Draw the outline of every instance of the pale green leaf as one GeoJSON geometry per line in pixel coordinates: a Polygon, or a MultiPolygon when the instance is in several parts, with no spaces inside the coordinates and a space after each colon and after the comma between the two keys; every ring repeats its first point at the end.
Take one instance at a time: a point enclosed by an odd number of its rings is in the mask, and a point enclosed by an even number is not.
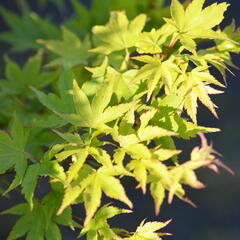
{"type": "Polygon", "coordinates": [[[83,42],[79,39],[77,35],[76,35],[65,27],[62,27],[62,31],[63,39],[62,41],[52,40],[38,40],[38,43],[45,45],[46,48],[58,55],[59,55],[59,58],[55,59],[46,66],[52,66],[61,65],[65,67],[72,67],[81,64],[85,64],[87,59],[89,58],[90,54],[88,51],[90,48],[90,42],[88,38],[86,38],[83,42]]]}
{"type": "Polygon", "coordinates": [[[103,43],[99,46],[91,50],[93,52],[102,53],[107,55],[114,51],[117,51],[135,46],[135,44],[138,38],[139,34],[142,30],[145,24],[146,19],[146,15],[142,14],[138,15],[136,18],[129,22],[124,12],[111,12],[110,19],[107,25],[103,26],[93,26],[93,32],[96,37],[100,39],[103,43]]]}
{"type": "Polygon", "coordinates": [[[97,175],[94,175],[91,182],[87,187],[83,194],[85,208],[86,210],[86,217],[84,222],[84,226],[87,226],[92,218],[98,207],[100,206],[102,193],[101,188],[101,183],[99,180],[97,175]]]}
{"type": "Polygon", "coordinates": [[[91,120],[92,115],[92,111],[91,106],[87,97],[84,92],[80,89],[75,79],[73,82],[73,98],[76,111],[77,114],[79,114],[81,118],[85,120],[85,121],[89,123],[91,120]]]}
{"type": "Polygon", "coordinates": [[[152,182],[150,185],[150,191],[152,196],[154,200],[155,210],[155,214],[158,215],[159,215],[160,209],[165,197],[165,190],[162,183],[160,182],[162,181],[158,181],[156,182],[152,182]]]}
{"type": "Polygon", "coordinates": [[[67,181],[70,182],[77,177],[79,171],[82,167],[88,155],[88,148],[82,148],[84,149],[79,149],[79,150],[76,154],[72,156],[72,160],[74,160],[70,167],[69,168],[67,174],[67,181]]]}
{"type": "Polygon", "coordinates": [[[94,97],[92,101],[91,108],[92,106],[93,117],[94,119],[98,119],[103,112],[104,110],[108,105],[111,99],[113,90],[113,81],[109,82],[107,82],[102,84],[101,88],[99,89],[98,90],[94,97]]]}
{"type": "Polygon", "coordinates": [[[165,129],[161,128],[157,126],[148,126],[142,129],[139,129],[138,134],[139,139],[142,141],[147,141],[156,138],[167,136],[176,136],[177,134],[177,133],[169,131],[165,129]]]}
{"type": "Polygon", "coordinates": [[[172,0],[171,7],[170,6],[171,15],[173,19],[174,20],[176,25],[180,32],[184,29],[185,21],[185,14],[183,6],[178,0],[172,0]]]}
{"type": "Polygon", "coordinates": [[[118,179],[114,177],[106,175],[107,174],[98,173],[98,177],[97,177],[103,191],[107,196],[121,201],[128,205],[131,209],[133,207],[132,203],[128,198],[123,187],[118,179]]]}
{"type": "Polygon", "coordinates": [[[156,154],[158,159],[161,161],[163,161],[173,157],[174,156],[182,152],[180,150],[166,149],[161,148],[159,149],[155,151],[154,150],[154,154],[156,154]]]}

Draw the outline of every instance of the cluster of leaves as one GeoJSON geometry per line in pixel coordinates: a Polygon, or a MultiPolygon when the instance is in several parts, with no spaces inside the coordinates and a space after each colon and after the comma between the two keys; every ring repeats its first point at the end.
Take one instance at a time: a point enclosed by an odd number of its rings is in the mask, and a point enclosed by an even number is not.
{"type": "Polygon", "coordinates": [[[126,176],[135,179],[138,187],[145,194],[148,187],[155,203],[155,211],[157,215],[165,198],[171,203],[175,197],[194,205],[186,196],[184,185],[199,189],[206,186],[197,179],[196,170],[202,167],[207,167],[217,172],[219,166],[229,169],[219,161],[217,153],[207,142],[203,133],[216,132],[220,129],[201,126],[197,125],[197,108],[200,101],[217,118],[216,107],[209,95],[222,93],[225,86],[211,74],[210,68],[215,67],[225,78],[225,73],[232,64],[230,52],[239,52],[239,31],[235,29],[234,23],[224,29],[216,28],[221,22],[228,7],[226,3],[216,4],[203,8],[204,0],[194,0],[185,7],[177,0],[172,0],[171,6],[162,12],[158,9],[164,1],[132,1],[125,6],[126,1],[105,1],[92,1],[92,6],[89,10],[77,1],[71,1],[77,17],[65,21],[61,30],[48,20],[44,20],[32,13],[25,6],[22,17],[0,8],[0,12],[12,30],[0,35],[0,40],[10,43],[13,51],[37,50],[36,55],[30,57],[22,68],[8,57],[5,57],[6,67],[4,79],[0,83],[1,112],[0,153],[0,174],[15,174],[12,183],[4,191],[3,195],[20,186],[26,201],[1,213],[22,215],[16,223],[9,235],[7,240],[13,240],[23,236],[27,239],[62,239],[58,224],[81,229],[79,237],[86,234],[88,240],[113,239],[137,240],[150,239],[155,240],[169,234],[156,232],[171,222],[142,222],[134,233],[109,226],[108,219],[122,213],[131,213],[129,209],[121,209],[109,204],[100,207],[103,194],[126,204],[130,208],[134,208],[120,180],[126,176]],[[183,161],[179,155],[182,151],[175,148],[175,138],[188,140],[197,136],[201,138],[202,145],[193,149],[188,161],[183,161]],[[36,197],[35,188],[42,178],[48,178],[51,190],[43,199],[36,197]],[[86,214],[84,220],[72,215],[71,207],[76,204],[83,204],[86,214]],[[197,48],[202,40],[212,41],[215,46],[202,49],[197,48]],[[108,10],[126,9],[126,11],[112,11],[108,23],[106,17],[108,10]],[[158,16],[158,23],[153,29],[151,25],[158,16]],[[150,25],[147,21],[147,15],[154,19],[150,25]],[[89,33],[82,41],[78,36],[89,33]],[[94,24],[92,35],[88,32],[94,24]],[[148,13],[136,15],[140,12],[148,13]]]}

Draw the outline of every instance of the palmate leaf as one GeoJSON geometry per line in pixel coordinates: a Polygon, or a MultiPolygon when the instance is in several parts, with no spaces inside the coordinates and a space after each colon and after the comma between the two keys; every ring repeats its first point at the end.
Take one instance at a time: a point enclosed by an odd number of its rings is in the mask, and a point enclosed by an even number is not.
{"type": "Polygon", "coordinates": [[[93,31],[94,35],[104,43],[91,50],[91,52],[101,53],[107,55],[114,51],[117,51],[129,48],[135,46],[137,40],[139,36],[139,34],[142,30],[145,24],[146,19],[146,15],[142,14],[138,15],[136,18],[129,22],[124,12],[111,12],[110,19],[107,25],[103,26],[94,26],[93,31]]]}
{"type": "Polygon", "coordinates": [[[215,3],[203,9],[202,10],[205,0],[193,0],[185,10],[183,6],[178,0],[173,0],[171,6],[171,19],[165,19],[166,22],[175,27],[178,34],[177,39],[179,39],[184,48],[194,53],[196,48],[196,44],[194,40],[196,38],[209,38],[211,39],[220,38],[222,37],[215,31],[211,29],[222,22],[224,17],[224,13],[229,5],[230,4],[224,3],[219,4],[215,3]]]}
{"type": "Polygon", "coordinates": [[[137,42],[137,52],[144,54],[149,53],[151,54],[162,53],[164,44],[169,36],[174,32],[174,27],[168,24],[166,24],[161,27],[161,28],[156,30],[154,27],[150,32],[145,32],[141,33],[137,42]]]}
{"type": "Polygon", "coordinates": [[[56,216],[56,210],[59,205],[61,197],[58,193],[53,192],[44,197],[44,199],[40,202],[34,201],[33,209],[29,208],[28,204],[20,204],[2,212],[1,214],[5,214],[24,215],[19,218],[8,236],[7,240],[14,240],[19,238],[25,236],[27,240],[33,239],[42,240],[44,239],[49,240],[60,240],[62,239],[60,230],[57,224],[74,226],[78,226],[73,222],[72,217],[71,208],[66,209],[60,216],[56,216]]]}
{"type": "Polygon", "coordinates": [[[41,46],[35,41],[38,39],[56,39],[60,38],[60,32],[56,26],[46,19],[42,19],[35,13],[31,13],[27,8],[23,9],[21,18],[16,14],[9,11],[1,7],[0,10],[0,14],[11,30],[4,32],[0,33],[0,41],[2,41],[12,45],[12,50],[18,52],[22,52],[29,49],[37,49],[41,46]]]}
{"type": "MultiPolygon", "coordinates": [[[[193,137],[196,137],[198,133],[207,133],[216,132],[220,131],[220,129],[201,126],[182,118],[179,112],[179,107],[181,103],[183,100],[182,96],[176,95],[170,95],[158,100],[158,106],[159,110],[156,114],[152,121],[154,125],[160,125],[164,128],[171,131],[175,132],[179,134],[178,137],[180,137],[184,139],[189,139],[193,137]]],[[[190,98],[191,94],[189,94],[184,98],[185,100],[185,104],[189,104],[189,102],[191,103],[192,99],[190,99],[191,101],[186,101],[190,98]]],[[[163,144],[161,140],[162,139],[154,139],[155,142],[163,144]]],[[[173,146],[173,144],[170,145],[173,146]]]]}
{"type": "Polygon", "coordinates": [[[120,117],[128,111],[136,102],[125,103],[114,106],[108,107],[113,93],[113,87],[114,81],[102,83],[97,93],[92,100],[91,103],[88,97],[78,85],[71,70],[67,70],[62,73],[59,83],[60,97],[56,95],[51,93],[47,95],[35,89],[33,89],[37,95],[40,102],[56,114],[60,116],[64,120],[76,126],[81,127],[87,127],[103,129],[108,128],[105,124],[120,117]]]}
{"type": "MultiPolygon", "coordinates": [[[[222,51],[226,53],[231,52],[239,52],[240,50],[240,44],[239,46],[240,40],[240,29],[238,28],[236,28],[236,25],[233,19],[233,22],[229,25],[224,28],[223,31],[218,30],[222,36],[224,38],[233,40],[234,42],[227,40],[222,40],[224,41],[219,40],[215,40],[217,47],[220,51],[222,51]]],[[[227,53],[226,55],[228,55],[227,53]]]]}
{"type": "Polygon", "coordinates": [[[109,67],[109,60],[106,56],[100,66],[94,67],[85,67],[92,75],[92,76],[91,80],[84,82],[82,86],[82,90],[85,92],[88,97],[93,97],[96,93],[102,83],[103,83],[109,67]]]}
{"type": "Polygon", "coordinates": [[[60,95],[60,97],[55,94],[52,93],[48,94],[48,95],[34,88],[33,89],[33,90],[36,94],[40,102],[49,109],[55,113],[73,113],[74,111],[74,106],[72,94],[72,83],[75,76],[71,70],[67,70],[63,72],[62,73],[58,82],[58,86],[60,95]]]}
{"type": "Polygon", "coordinates": [[[83,194],[83,199],[86,211],[86,217],[84,223],[86,227],[90,222],[101,202],[102,192],[104,192],[108,197],[116,199],[123,202],[132,208],[132,204],[126,195],[125,191],[119,180],[114,176],[115,172],[114,169],[111,171],[105,171],[104,167],[99,168],[97,171],[91,168],[86,165],[84,165],[78,174],[79,177],[68,186],[65,191],[65,195],[61,206],[58,213],[61,213],[68,205],[73,204],[80,194],[83,194]]]}
{"type": "MultiPolygon", "coordinates": [[[[149,222],[145,223],[145,220],[141,222],[140,226],[136,229],[136,233],[132,234],[134,235],[125,239],[128,240],[146,240],[144,239],[153,240],[162,240],[162,239],[156,231],[157,231],[163,228],[168,225],[171,221],[171,220],[164,222],[149,222]]],[[[170,235],[168,234],[160,234],[163,235],[170,235]]]]}
{"type": "MultiPolygon", "coordinates": [[[[218,173],[218,166],[222,167],[232,174],[235,174],[231,169],[226,166],[218,159],[217,152],[213,149],[211,145],[208,145],[207,141],[203,134],[199,134],[201,141],[201,147],[196,147],[192,150],[191,155],[191,159],[188,161],[180,165],[175,167],[170,170],[170,174],[172,175],[173,182],[169,190],[169,196],[168,200],[170,204],[175,193],[179,198],[184,200],[184,193],[182,196],[178,196],[177,191],[181,184],[189,185],[194,188],[200,189],[205,187],[205,185],[197,179],[195,171],[200,168],[204,166],[209,168],[214,171],[218,173]]],[[[188,201],[190,204],[192,203],[188,201]]]]}
{"type": "MultiPolygon", "coordinates": [[[[133,152],[131,148],[133,147],[131,144],[127,150],[127,153],[130,154],[133,159],[129,163],[125,168],[131,172],[132,172],[134,178],[139,182],[140,186],[141,187],[144,194],[146,193],[147,177],[150,176],[154,176],[158,178],[161,182],[163,188],[167,190],[171,183],[171,177],[169,172],[166,166],[162,163],[159,161],[163,161],[169,159],[178,154],[182,152],[178,150],[166,149],[156,149],[158,150],[151,149],[151,154],[150,151],[148,152],[149,156],[144,155],[141,153],[136,154],[136,152],[133,152]]],[[[152,192],[153,197],[156,196],[152,192]]],[[[156,209],[159,209],[159,205],[158,208],[156,205],[156,209]]],[[[139,147],[137,148],[141,147],[143,146],[137,146],[139,147]]]]}
{"type": "Polygon", "coordinates": [[[28,167],[28,168],[22,182],[22,192],[29,203],[31,208],[33,207],[33,198],[38,179],[41,176],[48,176],[54,179],[62,182],[65,183],[65,174],[63,168],[56,162],[58,161],[48,161],[38,164],[34,164],[28,167]]]}
{"type": "Polygon", "coordinates": [[[149,100],[153,92],[156,88],[158,89],[164,86],[164,87],[166,94],[170,94],[173,85],[176,77],[176,74],[181,72],[179,68],[173,61],[173,59],[169,59],[165,61],[161,61],[161,59],[156,56],[142,55],[144,56],[134,57],[133,59],[146,63],[138,72],[132,82],[137,82],[141,80],[147,80],[147,85],[148,89],[147,100],[149,100]]]}
{"type": "Polygon", "coordinates": [[[198,106],[197,102],[198,98],[211,112],[217,119],[217,115],[216,110],[215,111],[216,106],[211,100],[209,96],[209,94],[213,93],[209,87],[209,84],[213,84],[221,87],[225,87],[224,85],[219,82],[207,71],[206,70],[202,71],[202,69],[197,67],[190,72],[186,78],[182,83],[182,85],[179,89],[183,94],[187,94],[184,100],[184,107],[187,111],[187,112],[195,124],[197,121],[196,117],[197,113],[197,106],[198,106]]]}
{"type": "Polygon", "coordinates": [[[121,209],[113,206],[105,205],[99,209],[96,213],[94,217],[91,221],[89,225],[84,227],[79,235],[82,236],[87,233],[87,240],[98,239],[98,235],[99,236],[106,240],[120,239],[114,232],[110,227],[107,221],[108,219],[120,214],[125,213],[129,213],[132,211],[125,209],[121,209]]]}
{"type": "Polygon", "coordinates": [[[56,40],[37,40],[39,41],[37,42],[42,44],[48,49],[56,54],[60,56],[60,57],[47,64],[48,67],[52,66],[61,65],[65,67],[71,68],[72,67],[81,64],[86,64],[87,59],[89,58],[91,54],[87,51],[90,49],[90,42],[88,38],[87,38],[82,42],[77,35],[76,35],[65,27],[62,27],[62,31],[63,39],[62,41],[56,40]]]}
{"type": "Polygon", "coordinates": [[[120,72],[116,71],[113,67],[108,66],[110,60],[106,56],[103,62],[99,67],[91,68],[87,67],[86,69],[92,73],[92,79],[88,81],[87,81],[83,84],[82,89],[88,96],[92,97],[97,91],[100,86],[103,82],[104,80],[107,81],[112,81],[114,82],[113,87],[113,92],[117,95],[119,103],[123,97],[126,101],[127,100],[134,97],[134,93],[136,92],[138,88],[138,84],[130,84],[131,80],[136,76],[137,70],[133,69],[130,70],[125,72],[120,72]]]}
{"type": "Polygon", "coordinates": [[[32,93],[29,87],[31,86],[37,89],[40,89],[46,86],[50,83],[55,79],[57,75],[55,72],[51,71],[39,72],[41,71],[42,57],[42,52],[38,52],[37,54],[29,58],[22,69],[13,61],[7,57],[5,59],[6,62],[5,79],[1,81],[0,86],[5,93],[13,95],[24,95],[24,97],[29,96],[27,97],[32,97],[32,93]]]}
{"type": "Polygon", "coordinates": [[[139,155],[143,154],[146,158],[150,156],[150,152],[146,145],[142,144],[146,141],[152,140],[158,138],[169,136],[174,136],[178,135],[176,132],[167,130],[158,126],[148,125],[148,123],[154,116],[157,112],[157,109],[153,109],[144,113],[140,116],[141,124],[138,130],[133,129],[133,123],[129,123],[127,127],[129,128],[128,131],[130,133],[124,133],[124,127],[127,125],[120,125],[120,127],[115,126],[115,127],[111,132],[112,136],[120,145],[122,147],[128,151],[137,154],[135,155],[139,155]]]}
{"type": "Polygon", "coordinates": [[[6,193],[10,191],[22,183],[22,180],[24,176],[25,172],[27,168],[27,158],[28,158],[25,152],[25,148],[27,139],[27,135],[22,125],[18,119],[16,115],[15,115],[12,121],[12,123],[9,130],[10,130],[10,134],[5,133],[7,132],[0,131],[0,174],[5,173],[5,172],[13,167],[16,171],[16,175],[12,183],[9,187],[6,193]]]}

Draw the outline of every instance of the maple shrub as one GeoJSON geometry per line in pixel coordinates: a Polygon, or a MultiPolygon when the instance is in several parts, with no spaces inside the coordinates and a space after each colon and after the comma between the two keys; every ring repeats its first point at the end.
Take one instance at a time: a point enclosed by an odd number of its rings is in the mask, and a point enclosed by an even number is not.
{"type": "MultiPolygon", "coordinates": [[[[0,98],[1,125],[0,138],[0,171],[2,182],[7,184],[1,188],[3,197],[14,189],[21,193],[26,200],[0,213],[20,215],[8,236],[7,240],[18,239],[25,236],[27,240],[62,240],[59,225],[68,226],[74,231],[78,231],[80,238],[85,235],[88,240],[104,240],[123,239],[128,240],[163,239],[166,234],[163,228],[172,220],[163,222],[143,220],[135,232],[110,227],[108,219],[120,214],[132,212],[133,204],[127,195],[121,180],[126,177],[135,179],[137,187],[145,194],[148,187],[154,202],[157,216],[164,199],[170,204],[175,197],[194,205],[186,196],[184,186],[200,189],[206,187],[197,179],[196,172],[199,168],[207,167],[216,172],[219,166],[234,173],[220,161],[217,153],[205,138],[204,133],[218,132],[218,128],[199,126],[197,122],[197,108],[199,103],[205,105],[216,118],[216,107],[210,98],[210,94],[221,94],[226,85],[214,77],[209,69],[214,68],[220,72],[225,80],[225,73],[232,65],[230,52],[239,52],[240,34],[234,23],[222,29],[218,26],[222,21],[229,4],[223,3],[203,7],[204,0],[195,0],[183,4],[176,0],[172,0],[171,7],[164,7],[164,1],[103,1],[93,0],[91,8],[87,8],[78,1],[72,1],[74,16],[64,20],[61,28],[31,12],[28,6],[23,4],[21,16],[0,7],[0,14],[9,27],[8,31],[0,34],[0,40],[9,43],[13,53],[36,52],[21,67],[9,57],[5,56],[5,77],[0,82],[1,93],[0,98]],[[181,150],[175,148],[176,139],[188,140],[196,137],[201,138],[201,146],[193,148],[188,160],[181,159],[181,150]],[[85,210],[84,219],[72,213],[72,205],[83,205],[85,210]],[[48,184],[45,196],[38,193],[40,186],[48,184]],[[127,208],[118,208],[116,200],[122,202],[127,208]],[[110,203],[103,205],[102,200],[103,193],[110,203]],[[106,18],[112,9],[108,23],[106,18]]],[[[51,1],[59,4],[60,9],[64,1],[51,1]]],[[[41,1],[42,5],[48,1],[41,1]]]]}

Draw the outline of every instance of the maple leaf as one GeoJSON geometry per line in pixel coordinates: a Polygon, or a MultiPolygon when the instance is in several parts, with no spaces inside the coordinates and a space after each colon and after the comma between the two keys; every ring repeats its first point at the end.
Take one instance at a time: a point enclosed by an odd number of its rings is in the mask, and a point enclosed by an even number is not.
{"type": "Polygon", "coordinates": [[[27,97],[32,97],[32,93],[29,89],[30,85],[31,86],[37,89],[40,89],[46,86],[54,80],[57,76],[56,72],[50,71],[44,71],[46,72],[41,71],[42,57],[42,52],[38,52],[37,54],[29,58],[22,69],[13,61],[7,57],[5,58],[6,64],[6,68],[5,72],[6,80],[4,78],[1,82],[0,85],[3,91],[8,94],[15,95],[24,95],[24,97],[29,96],[27,97]]]}
{"type": "Polygon", "coordinates": [[[131,213],[131,210],[116,208],[118,207],[111,206],[107,205],[105,205],[99,209],[96,213],[94,217],[91,221],[89,225],[85,226],[81,231],[80,236],[87,234],[87,240],[95,239],[98,235],[104,238],[105,240],[120,239],[116,234],[110,227],[107,221],[108,219],[120,214],[125,213],[131,213]]]}
{"type": "Polygon", "coordinates": [[[210,100],[209,94],[215,94],[209,86],[209,84],[213,84],[222,87],[226,87],[218,81],[205,69],[207,67],[198,67],[194,69],[189,73],[188,73],[186,78],[182,83],[181,87],[179,88],[182,93],[187,95],[186,96],[184,100],[184,107],[187,111],[188,115],[189,115],[195,124],[197,121],[196,117],[197,113],[197,106],[198,106],[197,102],[198,98],[212,113],[217,119],[218,117],[215,109],[216,105],[210,100]]]}
{"type": "Polygon", "coordinates": [[[25,7],[22,11],[22,16],[20,17],[16,14],[9,11],[1,7],[0,10],[0,14],[10,29],[9,31],[3,32],[0,35],[0,41],[2,41],[12,45],[12,51],[18,52],[22,52],[29,49],[37,49],[41,46],[35,41],[40,38],[45,39],[60,39],[60,32],[57,26],[56,26],[47,19],[42,19],[35,13],[31,12],[25,7]]]}
{"type": "Polygon", "coordinates": [[[75,202],[79,195],[83,193],[83,199],[86,211],[86,217],[84,223],[85,227],[89,224],[97,209],[100,206],[102,193],[103,191],[108,197],[116,199],[121,201],[128,205],[132,209],[132,204],[126,195],[125,191],[119,180],[113,176],[115,173],[114,168],[112,171],[108,171],[103,167],[99,168],[97,171],[93,169],[86,165],[84,165],[78,173],[78,178],[74,181],[66,188],[65,193],[62,204],[58,212],[59,214],[69,205],[75,202]]]}
{"type": "Polygon", "coordinates": [[[175,30],[173,26],[168,24],[164,24],[161,28],[156,30],[154,27],[150,32],[144,32],[140,33],[139,38],[136,44],[137,48],[137,52],[141,53],[142,54],[150,53],[151,54],[161,53],[163,52],[163,48],[169,36],[173,34],[174,30],[175,30]]]}
{"type": "Polygon", "coordinates": [[[60,99],[56,94],[51,94],[47,95],[35,89],[33,89],[37,95],[40,102],[62,118],[64,120],[74,125],[81,127],[104,128],[108,128],[105,124],[120,117],[130,109],[135,102],[126,103],[121,104],[107,107],[109,104],[112,96],[113,90],[113,81],[109,82],[105,82],[101,85],[99,90],[90,103],[88,97],[78,85],[76,81],[73,74],[70,70],[66,70],[63,74],[59,84],[60,92],[60,99]]]}
{"type": "Polygon", "coordinates": [[[88,38],[86,37],[84,41],[82,42],[77,35],[76,35],[65,27],[62,27],[62,35],[63,39],[62,41],[56,40],[38,40],[38,43],[43,44],[46,48],[55,53],[55,54],[60,56],[61,57],[54,60],[46,65],[48,67],[59,65],[70,68],[77,65],[82,64],[86,64],[87,59],[89,58],[91,54],[87,51],[90,49],[90,42],[88,38]]]}
{"type": "MultiPolygon", "coordinates": [[[[146,239],[153,240],[160,240],[163,239],[159,237],[159,233],[157,233],[155,232],[163,228],[168,225],[171,221],[171,220],[164,222],[146,222],[145,224],[145,220],[141,222],[140,226],[136,229],[136,233],[135,233],[129,238],[126,239],[129,240],[142,240],[146,239]]],[[[167,233],[163,234],[160,235],[171,235],[167,233]]]]}
{"type": "Polygon", "coordinates": [[[231,52],[237,52],[237,54],[240,50],[240,36],[239,38],[240,29],[238,28],[236,28],[236,25],[233,19],[233,22],[229,25],[225,27],[222,31],[219,29],[217,30],[218,32],[225,40],[219,40],[217,39],[215,40],[217,48],[221,51],[225,52],[228,55],[227,53],[230,51],[231,52]],[[230,41],[230,39],[232,40],[234,41],[230,41]]]}
{"type": "Polygon", "coordinates": [[[44,197],[44,199],[40,202],[34,201],[33,209],[30,209],[29,205],[24,203],[23,204],[19,204],[5,211],[1,212],[1,214],[5,214],[24,215],[19,218],[8,236],[7,240],[13,240],[17,239],[26,235],[26,239],[34,239],[41,240],[45,239],[50,240],[54,239],[58,240],[62,239],[60,230],[57,224],[74,226],[78,226],[72,219],[72,213],[71,208],[66,209],[60,216],[56,216],[56,209],[60,202],[60,196],[55,192],[53,192],[44,197]]]}
{"type": "Polygon", "coordinates": [[[156,56],[152,57],[153,56],[144,55],[143,56],[135,57],[133,59],[146,63],[142,68],[140,68],[132,82],[137,82],[141,80],[147,80],[147,89],[148,87],[147,101],[149,100],[155,89],[160,90],[163,85],[164,87],[166,94],[170,94],[173,85],[176,77],[176,73],[180,73],[180,69],[178,67],[173,61],[173,59],[169,59],[165,61],[161,61],[161,59],[156,56]]]}
{"type": "Polygon", "coordinates": [[[63,183],[65,183],[65,174],[63,168],[55,161],[45,161],[45,162],[34,164],[28,167],[25,175],[22,182],[22,192],[29,203],[31,208],[33,207],[33,198],[38,179],[41,176],[49,176],[54,179],[56,179],[62,182],[63,183]]]}
{"type": "Polygon", "coordinates": [[[0,173],[4,173],[9,169],[14,168],[16,172],[16,175],[12,183],[9,187],[6,193],[17,187],[20,183],[21,184],[27,168],[27,161],[28,157],[26,151],[25,153],[25,148],[27,139],[27,135],[22,125],[18,119],[16,115],[15,115],[12,121],[12,123],[10,127],[10,134],[5,133],[7,132],[0,131],[0,173]]]}
{"type": "Polygon", "coordinates": [[[194,39],[199,38],[206,38],[210,39],[221,38],[221,36],[216,31],[212,30],[216,25],[220,24],[224,17],[224,13],[229,5],[230,4],[224,3],[219,4],[215,3],[203,9],[202,10],[205,0],[193,0],[185,10],[183,6],[178,0],[173,0],[170,7],[171,13],[171,19],[164,18],[167,23],[175,27],[177,35],[176,38],[179,39],[184,48],[185,48],[191,52],[195,53],[196,45],[194,39]]]}
{"type": "Polygon", "coordinates": [[[114,51],[117,51],[129,48],[135,46],[137,40],[139,36],[139,34],[142,30],[145,24],[146,18],[146,14],[141,14],[129,22],[126,16],[125,12],[111,12],[110,19],[107,25],[103,26],[94,26],[92,30],[96,38],[100,39],[103,43],[90,51],[92,52],[101,53],[107,55],[114,51]]]}

